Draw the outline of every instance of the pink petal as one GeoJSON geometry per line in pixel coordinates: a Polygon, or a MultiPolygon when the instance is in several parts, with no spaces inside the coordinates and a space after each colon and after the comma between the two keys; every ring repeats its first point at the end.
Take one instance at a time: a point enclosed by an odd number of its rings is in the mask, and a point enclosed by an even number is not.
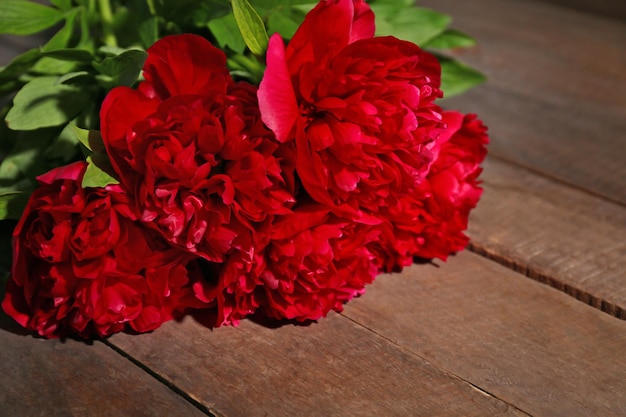
{"type": "Polygon", "coordinates": [[[278,142],[285,142],[292,138],[292,130],[298,117],[299,112],[295,94],[286,63],[284,44],[279,34],[275,34],[270,39],[266,57],[267,67],[257,93],[262,120],[274,133],[278,142]]]}

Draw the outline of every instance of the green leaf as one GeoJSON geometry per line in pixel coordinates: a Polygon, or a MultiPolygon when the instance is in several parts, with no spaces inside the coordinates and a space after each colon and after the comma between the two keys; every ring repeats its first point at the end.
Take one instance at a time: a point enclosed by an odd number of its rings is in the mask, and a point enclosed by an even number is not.
{"type": "Polygon", "coordinates": [[[228,58],[228,67],[247,78],[252,84],[258,85],[262,78],[265,70],[265,66],[253,57],[244,55],[235,54],[228,58]]]}
{"type": "Polygon", "coordinates": [[[442,33],[428,41],[423,47],[428,48],[444,49],[463,48],[474,46],[476,43],[475,39],[468,35],[460,31],[453,29],[447,29],[442,33]]]}
{"type": "Polygon", "coordinates": [[[421,46],[445,31],[451,20],[449,16],[437,12],[426,8],[416,7],[407,7],[402,5],[375,3],[371,5],[373,10],[377,17],[376,26],[376,36],[383,36],[391,35],[401,39],[409,41],[421,46]]]}
{"type": "Polygon", "coordinates": [[[486,78],[482,73],[456,60],[446,58],[438,57],[441,63],[442,75],[442,79],[441,88],[444,93],[444,97],[447,98],[460,94],[484,82],[486,78]]]}
{"type": "Polygon", "coordinates": [[[153,44],[159,39],[159,18],[155,16],[147,19],[142,22],[139,26],[139,34],[142,44],[145,48],[149,48],[153,44]]]}
{"type": "Polygon", "coordinates": [[[4,158],[0,164],[0,193],[20,191],[32,191],[36,185],[35,177],[52,168],[46,164],[43,156],[44,150],[52,144],[59,131],[58,128],[47,128],[32,131],[12,132],[14,134],[9,137],[3,136],[3,140],[10,139],[14,144],[9,152],[4,158]]]}
{"type": "Polygon", "coordinates": [[[89,130],[80,128],[71,122],[69,125],[71,128],[73,133],[79,142],[83,144],[88,150],[93,151],[93,150],[89,142],[89,130]]]}
{"type": "Polygon", "coordinates": [[[98,153],[104,153],[106,152],[102,137],[99,131],[93,130],[84,129],[80,128],[72,123],[70,123],[71,128],[73,133],[78,141],[83,144],[86,148],[93,152],[98,153]]]}
{"type": "Polygon", "coordinates": [[[312,10],[316,5],[316,3],[311,3],[310,1],[304,2],[306,3],[293,2],[293,9],[305,14],[312,10]]]}
{"type": "Polygon", "coordinates": [[[0,14],[0,34],[27,35],[37,33],[54,25],[64,18],[63,13],[56,9],[39,4],[34,2],[22,0],[3,0],[0,4],[2,11],[0,14]]]}
{"type": "Polygon", "coordinates": [[[37,61],[30,70],[31,74],[32,73],[43,75],[57,76],[65,74],[74,71],[77,65],[75,62],[49,57],[43,57],[37,61]]]}
{"type": "Polygon", "coordinates": [[[67,48],[74,33],[74,29],[77,15],[80,9],[76,8],[68,12],[67,12],[65,20],[66,20],[65,24],[42,48],[43,51],[49,51],[67,48]]]}
{"type": "Polygon", "coordinates": [[[215,38],[218,44],[222,48],[227,47],[238,54],[242,54],[246,48],[246,44],[238,28],[237,22],[235,19],[234,14],[230,13],[222,17],[208,21],[208,27],[215,38]]]}
{"type": "Polygon", "coordinates": [[[82,62],[89,62],[94,58],[92,54],[87,50],[71,48],[63,49],[54,50],[43,52],[43,56],[65,61],[82,62]]]}
{"type": "Polygon", "coordinates": [[[19,219],[22,214],[30,196],[30,193],[26,192],[9,192],[0,194],[0,220],[11,219],[19,219]]]}
{"type": "Polygon", "coordinates": [[[108,185],[120,183],[111,174],[113,171],[105,154],[95,153],[87,157],[88,165],[82,181],[82,188],[91,187],[104,187],[108,185]]]}
{"type": "Polygon", "coordinates": [[[141,71],[147,55],[145,51],[137,49],[129,49],[113,57],[107,57],[101,62],[93,62],[93,67],[101,73],[105,77],[97,77],[101,80],[103,80],[108,88],[121,85],[126,86],[131,86],[136,82],[141,71]]]}
{"type": "Polygon", "coordinates": [[[35,78],[18,91],[14,99],[14,105],[6,116],[6,121],[9,127],[14,130],[32,130],[44,127],[62,125],[75,117],[86,107],[92,96],[79,87],[57,83],[58,77],[52,75],[35,78]]]}
{"type": "Polygon", "coordinates": [[[258,55],[263,55],[267,49],[268,37],[264,24],[262,20],[256,11],[247,0],[231,0],[234,16],[245,43],[253,54],[258,55]]]}
{"type": "Polygon", "coordinates": [[[304,19],[304,13],[292,8],[288,9],[280,8],[271,11],[268,17],[268,33],[279,33],[283,38],[288,39],[292,38],[298,28],[304,19]]]}
{"type": "Polygon", "coordinates": [[[60,9],[64,11],[69,10],[72,6],[72,0],[50,0],[50,3],[60,9]]]}
{"type": "Polygon", "coordinates": [[[0,96],[8,95],[9,94],[14,92],[23,86],[24,83],[21,82],[17,80],[11,80],[7,81],[0,81],[0,96]]]}
{"type": "Polygon", "coordinates": [[[80,158],[81,156],[78,145],[79,141],[73,131],[71,122],[69,123],[44,151],[42,155],[45,161],[52,166],[62,166],[80,158]]]}
{"type": "Polygon", "coordinates": [[[32,67],[37,61],[41,56],[41,52],[37,48],[31,49],[23,53],[12,60],[7,66],[3,67],[0,71],[0,80],[4,81],[9,79],[16,78],[21,75],[32,67]]]}
{"type": "Polygon", "coordinates": [[[57,83],[66,83],[69,81],[74,80],[78,78],[91,77],[91,73],[90,73],[86,71],[79,71],[75,72],[71,72],[66,74],[62,76],[57,79],[57,83]]]}

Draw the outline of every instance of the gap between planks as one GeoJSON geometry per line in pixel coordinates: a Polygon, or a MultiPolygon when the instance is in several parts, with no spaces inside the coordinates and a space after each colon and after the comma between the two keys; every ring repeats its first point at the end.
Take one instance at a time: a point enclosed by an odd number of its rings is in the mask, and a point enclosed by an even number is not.
{"type": "MultiPolygon", "coordinates": [[[[439,365],[433,365],[449,376],[467,385],[484,396],[503,403],[527,416],[531,416],[532,415],[517,406],[499,397],[493,393],[460,376],[451,370],[439,365]]],[[[421,360],[428,363],[432,363],[429,359],[406,347],[394,340],[378,332],[372,328],[342,313],[339,313],[340,316],[350,321],[368,331],[374,335],[385,340],[396,347],[400,350],[421,360]]]]}
{"type": "MultiPolygon", "coordinates": [[[[488,242],[488,233],[478,233],[479,238],[472,238],[467,249],[490,260],[494,261],[527,277],[563,292],[582,302],[620,319],[626,320],[626,300],[609,300],[606,296],[585,288],[579,283],[566,277],[555,268],[534,264],[529,260],[529,256],[520,255],[514,256],[503,252],[502,246],[513,246],[511,242],[503,243],[499,246],[490,246],[488,242]]],[[[484,165],[507,166],[511,172],[516,172],[521,182],[530,177],[537,180],[554,185],[562,190],[564,194],[570,196],[570,202],[575,200],[571,196],[581,194],[578,200],[601,200],[597,204],[603,207],[618,206],[623,207],[622,203],[608,198],[549,175],[545,173],[502,157],[490,154],[484,165]]],[[[474,212],[470,221],[470,233],[476,224],[482,223],[481,227],[486,228],[490,227],[489,221],[494,218],[490,215],[481,215],[480,207],[474,212]]],[[[487,183],[482,183],[486,193],[496,193],[503,194],[494,185],[489,183],[490,178],[488,170],[487,183]]],[[[606,278],[609,288],[614,288],[620,285],[619,278],[614,276],[606,278]]],[[[546,217],[545,213],[535,212],[534,217],[546,217]]],[[[590,252],[599,249],[591,244],[590,252]]],[[[566,244],[566,237],[560,236],[562,243],[566,244]]],[[[495,170],[498,174],[507,170],[500,169],[495,170]]],[[[598,215],[604,214],[598,209],[598,215]]],[[[620,230],[621,224],[615,226],[620,230]]],[[[500,195],[504,199],[509,197],[500,195]]],[[[602,242],[605,246],[608,242],[602,242]]],[[[483,173],[481,180],[485,177],[483,173]]]]}
{"type": "MultiPolygon", "coordinates": [[[[463,384],[484,396],[494,401],[502,403],[525,416],[532,417],[532,415],[513,404],[484,389],[450,370],[438,365],[433,365],[429,359],[403,346],[390,338],[359,322],[341,313],[337,313],[338,317],[348,321],[372,334],[375,337],[385,341],[393,346],[400,351],[417,359],[433,366],[446,376],[463,384]]],[[[107,339],[101,339],[101,341],[115,352],[152,377],[200,411],[210,417],[227,417],[222,414],[213,406],[206,406],[199,400],[179,387],[171,380],[132,355],[122,348],[111,342],[107,339]]]]}
{"type": "Polygon", "coordinates": [[[562,293],[522,277],[508,269],[474,254],[466,252],[455,257],[443,268],[415,264],[402,273],[380,276],[361,299],[352,300],[342,315],[333,314],[310,327],[285,326],[273,330],[245,320],[239,328],[219,328],[212,332],[191,320],[166,324],[157,332],[140,336],[120,334],[112,337],[111,342],[191,395],[227,416],[256,415],[313,415],[307,409],[327,411],[324,415],[375,415],[373,407],[395,407],[398,415],[416,415],[407,413],[410,409],[431,411],[423,415],[457,415],[450,409],[460,405],[474,407],[464,415],[497,415],[485,409],[519,415],[556,416],[625,415],[623,374],[626,364],[622,351],[626,344],[624,323],[578,302],[562,293]]]}
{"type": "Polygon", "coordinates": [[[125,351],[109,341],[108,339],[101,338],[100,341],[106,346],[122,357],[130,362],[139,369],[163,385],[171,391],[189,403],[199,411],[210,417],[223,417],[219,412],[203,404],[191,395],[186,392],[165,377],[125,351]]]}
{"type": "Polygon", "coordinates": [[[474,243],[470,242],[467,249],[476,254],[510,269],[540,283],[558,290],[584,303],[612,316],[622,320],[626,320],[626,310],[618,305],[598,297],[584,290],[563,282],[559,279],[540,272],[534,269],[527,264],[507,257],[503,255],[499,254],[497,250],[492,250],[474,243]]]}
{"type": "MultiPolygon", "coordinates": [[[[487,158],[501,162],[535,175],[540,176],[570,189],[580,192],[595,198],[603,200],[609,203],[626,207],[626,202],[594,189],[586,187],[570,180],[565,177],[559,176],[549,171],[536,166],[530,165],[509,156],[504,152],[500,152],[497,150],[493,150],[488,147],[488,153],[487,158]]],[[[492,141],[499,136],[489,132],[489,136],[492,141]]],[[[503,92],[503,94],[514,96],[517,93],[503,92]]],[[[533,1],[544,1],[542,0],[530,0],[533,1]]],[[[498,90],[496,87],[494,90],[498,90]]]]}

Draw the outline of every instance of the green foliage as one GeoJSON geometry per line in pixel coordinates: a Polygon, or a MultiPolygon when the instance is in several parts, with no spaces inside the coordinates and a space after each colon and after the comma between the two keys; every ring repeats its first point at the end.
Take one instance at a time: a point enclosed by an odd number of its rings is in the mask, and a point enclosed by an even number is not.
{"type": "Polygon", "coordinates": [[[451,57],[440,53],[449,50],[455,50],[474,46],[476,42],[473,38],[466,34],[457,30],[449,28],[451,17],[427,8],[415,6],[414,0],[369,0],[369,4],[376,15],[376,35],[381,36],[391,35],[412,42],[429,51],[434,51],[442,66],[442,89],[446,97],[450,97],[460,94],[485,81],[485,77],[479,72],[451,57]]]}
{"type": "MultiPolygon", "coordinates": [[[[280,33],[286,41],[291,38],[316,0],[51,0],[47,6],[33,0],[0,0],[0,34],[27,35],[49,30],[52,34],[43,46],[24,52],[0,69],[0,103],[4,103],[0,115],[5,121],[0,127],[0,220],[19,217],[27,198],[36,185],[35,177],[55,167],[86,157],[89,165],[82,185],[93,187],[117,183],[99,136],[99,108],[108,91],[117,86],[135,86],[139,77],[148,46],[168,34],[195,33],[205,37],[225,51],[233,77],[259,83],[265,69],[263,56],[267,46],[268,34],[280,33]]],[[[471,37],[450,27],[450,17],[435,11],[415,6],[415,0],[367,0],[377,16],[377,35],[392,35],[415,43],[436,53],[442,65],[442,84],[446,97],[460,93],[485,80],[482,74],[454,59],[449,51],[473,46],[475,42],[471,37]]]]}
{"type": "Polygon", "coordinates": [[[456,60],[439,56],[442,72],[442,83],[441,87],[446,98],[461,94],[475,86],[483,83],[486,79],[484,75],[476,70],[456,60]]]}
{"type": "Polygon", "coordinates": [[[111,175],[112,169],[110,163],[105,154],[95,153],[87,157],[88,165],[82,181],[82,187],[103,187],[112,184],[117,184],[120,182],[111,175]]]}
{"type": "Polygon", "coordinates": [[[106,154],[105,146],[99,131],[82,129],[71,123],[68,129],[71,136],[85,147],[88,155],[86,159],[88,165],[82,183],[82,187],[104,187],[111,184],[118,184],[119,182],[115,177],[114,172],[106,154]]]}
{"type": "Polygon", "coordinates": [[[81,111],[92,99],[91,94],[76,86],[57,83],[58,77],[54,76],[44,76],[35,78],[24,86],[17,94],[14,99],[14,104],[6,117],[6,122],[12,130],[33,130],[46,127],[63,125],[78,115],[81,111]]]}
{"type": "Polygon", "coordinates": [[[3,0],[0,4],[1,9],[0,16],[0,34],[28,35],[36,33],[48,28],[63,20],[64,16],[60,10],[29,1],[23,0],[3,0]]]}
{"type": "Polygon", "coordinates": [[[472,37],[460,31],[453,29],[447,29],[442,32],[421,46],[425,48],[436,49],[445,49],[466,48],[474,46],[476,42],[472,37]]]}
{"type": "Polygon", "coordinates": [[[268,36],[263,21],[257,12],[247,0],[232,0],[233,13],[238,26],[244,40],[251,52],[257,55],[264,55],[268,42],[268,36]]]}
{"type": "Polygon", "coordinates": [[[59,128],[47,128],[29,131],[23,131],[13,137],[5,134],[8,129],[0,131],[0,137],[3,143],[3,149],[6,153],[0,164],[0,196],[2,196],[2,204],[4,208],[0,211],[0,219],[11,218],[17,218],[22,211],[29,194],[33,191],[36,185],[35,177],[57,166],[63,165],[76,156],[69,153],[59,160],[51,159],[51,154],[54,149],[59,133],[59,128]]]}
{"type": "Polygon", "coordinates": [[[15,192],[10,192],[0,193],[0,219],[19,219],[27,202],[29,197],[29,193],[25,192],[17,191],[15,192]]]}
{"type": "Polygon", "coordinates": [[[376,35],[381,36],[392,35],[401,39],[410,41],[418,45],[423,45],[430,41],[445,31],[451,20],[449,16],[434,11],[426,8],[414,7],[406,7],[400,2],[384,2],[379,0],[371,3],[372,9],[377,16],[376,25],[376,35]]]}
{"type": "Polygon", "coordinates": [[[208,22],[208,27],[217,40],[218,44],[221,48],[228,48],[238,54],[243,54],[246,48],[246,44],[238,28],[237,22],[233,14],[230,13],[219,18],[213,19],[208,22]]]}
{"type": "Polygon", "coordinates": [[[96,77],[105,87],[110,88],[117,86],[132,86],[136,81],[140,73],[147,55],[145,51],[138,49],[120,50],[116,55],[104,58],[101,62],[94,62],[93,66],[99,73],[96,77]]]}

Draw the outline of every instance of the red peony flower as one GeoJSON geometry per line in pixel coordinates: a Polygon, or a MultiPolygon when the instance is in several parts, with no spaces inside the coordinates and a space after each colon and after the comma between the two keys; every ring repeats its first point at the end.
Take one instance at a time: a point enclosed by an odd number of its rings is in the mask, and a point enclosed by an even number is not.
{"type": "Polygon", "coordinates": [[[477,203],[476,180],[485,151],[486,135],[475,130],[470,140],[450,139],[459,130],[461,114],[444,113],[434,100],[442,95],[440,89],[440,68],[436,58],[413,44],[390,37],[373,37],[374,27],[367,4],[349,0],[331,0],[320,3],[312,10],[285,49],[279,35],[271,38],[267,56],[267,70],[258,92],[262,118],[283,145],[294,147],[297,160],[296,173],[307,193],[334,213],[378,228],[381,238],[370,244],[370,251],[376,254],[378,268],[388,271],[410,265],[416,256],[446,258],[450,252],[460,250],[467,242],[464,232],[469,211],[477,203]]]}
{"type": "Polygon", "coordinates": [[[378,239],[378,232],[367,225],[337,216],[318,204],[312,203],[301,206],[290,215],[283,217],[273,225],[272,240],[266,251],[266,267],[261,275],[260,308],[264,315],[276,319],[291,319],[299,321],[316,320],[327,315],[330,310],[342,312],[344,303],[363,293],[365,285],[371,283],[379,271],[374,262],[375,255],[369,251],[368,245],[378,239]]]}
{"type": "Polygon", "coordinates": [[[260,88],[230,79],[225,54],[197,35],[167,36],[150,47],[139,88],[118,87],[109,92],[99,112],[103,141],[120,184],[97,189],[80,187],[87,164],[81,162],[56,169],[42,176],[14,233],[12,271],[2,308],[21,325],[46,337],[108,335],[127,329],[143,332],[158,328],[161,323],[194,308],[210,317],[209,326],[233,324],[257,311],[270,318],[303,321],[320,319],[361,293],[380,271],[394,271],[411,264],[416,257],[445,259],[468,244],[465,234],[470,210],[475,207],[482,191],[477,180],[488,140],[485,127],[475,116],[443,111],[434,101],[441,96],[439,63],[435,57],[411,43],[391,37],[374,37],[374,14],[364,0],[323,0],[309,13],[286,48],[279,34],[270,37],[266,70],[260,88]]]}
{"type": "Polygon", "coordinates": [[[316,201],[360,218],[364,213],[374,214],[389,203],[388,197],[414,192],[433,157],[425,146],[433,140],[432,130],[440,126],[441,114],[433,100],[441,95],[439,88],[440,68],[436,58],[413,44],[390,37],[373,37],[374,28],[369,9],[365,3],[348,0],[331,0],[319,3],[306,17],[303,23],[285,49],[281,38],[277,34],[271,38],[267,54],[267,69],[258,92],[262,118],[280,142],[295,141],[298,162],[296,171],[307,193],[316,201]]]}
{"type": "Polygon", "coordinates": [[[165,321],[172,319],[175,313],[197,304],[193,296],[192,283],[199,272],[186,253],[171,248],[153,232],[143,228],[134,218],[130,209],[127,196],[116,186],[83,189],[80,184],[87,164],[78,162],[71,165],[55,169],[38,178],[40,186],[32,195],[24,213],[14,232],[12,272],[2,306],[5,312],[26,328],[46,337],[57,337],[75,333],[86,338],[93,334],[104,336],[118,332],[128,327],[140,332],[153,330],[165,321]]]}
{"type": "Polygon", "coordinates": [[[425,203],[426,213],[425,220],[426,224],[423,232],[424,242],[416,255],[427,259],[437,257],[445,260],[448,253],[464,249],[469,240],[462,232],[467,229],[469,213],[477,204],[482,193],[477,179],[482,171],[481,164],[487,154],[486,145],[489,141],[484,124],[473,115],[464,115],[458,112],[448,111],[442,115],[446,128],[432,150],[435,156],[425,182],[420,185],[420,192],[426,196],[425,203]]]}
{"type": "Polygon", "coordinates": [[[224,53],[199,36],[180,35],[163,38],[149,49],[144,69],[145,82],[141,83],[138,90],[121,87],[112,90],[105,100],[101,110],[102,135],[108,154],[124,188],[131,194],[140,219],[161,233],[169,242],[214,262],[222,262],[227,254],[236,251],[249,253],[252,246],[262,247],[267,237],[255,232],[262,228],[259,224],[270,221],[273,215],[286,213],[294,197],[286,190],[279,162],[273,154],[278,145],[261,121],[256,96],[256,88],[246,83],[235,83],[228,74],[224,53]]]}
{"type": "Polygon", "coordinates": [[[256,311],[272,319],[286,319],[300,321],[315,320],[327,315],[330,310],[342,311],[344,303],[364,292],[364,286],[372,282],[379,270],[374,261],[375,255],[369,251],[367,245],[378,238],[378,231],[366,225],[335,216],[326,208],[316,203],[309,203],[299,207],[291,214],[279,217],[272,226],[271,239],[263,254],[258,254],[254,269],[248,268],[248,263],[231,256],[222,264],[214,264],[211,276],[220,278],[211,283],[199,281],[195,286],[197,298],[208,303],[215,299],[215,326],[226,324],[236,324],[242,319],[256,311]]]}

